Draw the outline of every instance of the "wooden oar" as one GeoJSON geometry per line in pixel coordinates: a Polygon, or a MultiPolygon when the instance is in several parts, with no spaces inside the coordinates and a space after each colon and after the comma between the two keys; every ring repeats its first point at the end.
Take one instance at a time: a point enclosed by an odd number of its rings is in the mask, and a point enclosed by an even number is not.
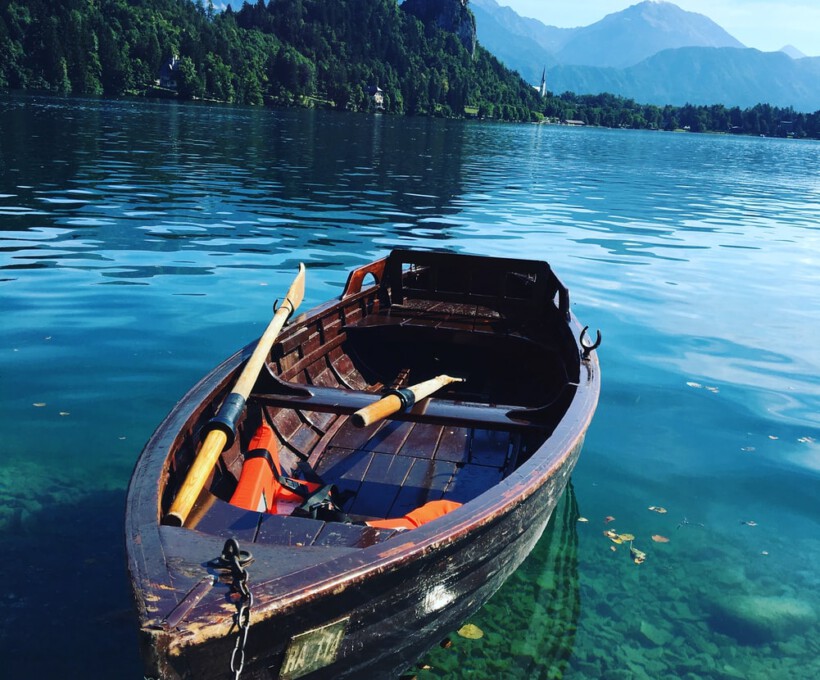
{"type": "Polygon", "coordinates": [[[206,426],[207,434],[184,481],[163,521],[167,525],[182,526],[223,450],[234,442],[237,423],[244,410],[246,401],[270,352],[271,347],[286,321],[303,300],[305,284],[305,267],[300,263],[298,273],[292,283],[282,304],[276,311],[270,323],[258,342],[250,358],[241,373],[231,393],[225,398],[216,415],[206,426]]]}
{"type": "Polygon", "coordinates": [[[463,379],[444,375],[440,375],[434,378],[403,389],[390,390],[385,397],[355,412],[351,417],[353,424],[358,427],[364,427],[401,410],[409,410],[416,402],[429,396],[440,389],[452,383],[465,381],[463,379]]]}

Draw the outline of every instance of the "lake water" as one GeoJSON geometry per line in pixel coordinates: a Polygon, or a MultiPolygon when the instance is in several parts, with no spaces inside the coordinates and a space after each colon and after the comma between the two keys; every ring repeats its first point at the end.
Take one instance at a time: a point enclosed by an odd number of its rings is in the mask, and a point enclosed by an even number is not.
{"type": "Polygon", "coordinates": [[[602,330],[603,394],[572,484],[552,528],[513,580],[472,620],[485,634],[473,641],[453,633],[451,646],[433,651],[415,673],[422,678],[820,678],[820,144],[802,141],[447,121],[342,114],[1,95],[0,102],[0,527],[6,579],[0,598],[0,650],[5,678],[142,678],[124,563],[122,528],[125,492],[134,461],[152,430],[188,387],[220,360],[260,334],[301,260],[309,267],[305,309],[339,293],[349,269],[402,245],[547,260],[570,288],[574,310],[583,323],[602,330]],[[643,565],[631,560],[629,541],[617,545],[602,533],[633,534],[632,545],[647,555],[643,565]]]}

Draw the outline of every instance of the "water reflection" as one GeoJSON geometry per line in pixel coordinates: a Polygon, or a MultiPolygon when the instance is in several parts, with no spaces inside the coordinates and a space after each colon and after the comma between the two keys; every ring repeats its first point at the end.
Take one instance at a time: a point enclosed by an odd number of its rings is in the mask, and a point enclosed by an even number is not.
{"type": "MultiPolygon", "coordinates": [[[[336,250],[349,260],[364,247],[372,250],[372,239],[392,231],[398,239],[412,239],[421,233],[445,239],[447,230],[423,221],[428,214],[442,220],[458,211],[450,203],[460,192],[464,125],[423,119],[409,124],[392,117],[347,117],[316,113],[186,106],[165,103],[154,105],[56,100],[45,105],[36,100],[9,100],[2,112],[4,172],[0,176],[0,209],[8,218],[1,227],[29,241],[29,252],[12,251],[13,263],[1,260],[3,268],[36,267],[44,246],[83,251],[89,239],[99,239],[114,262],[136,252],[152,253],[153,267],[135,267],[133,261],[112,266],[104,275],[127,279],[179,272],[175,263],[162,264],[157,254],[187,254],[198,263],[190,273],[222,265],[212,259],[239,251],[269,254],[336,250]],[[63,227],[53,240],[32,239],[26,232],[63,227]]],[[[269,258],[255,266],[271,267],[269,258]]]]}

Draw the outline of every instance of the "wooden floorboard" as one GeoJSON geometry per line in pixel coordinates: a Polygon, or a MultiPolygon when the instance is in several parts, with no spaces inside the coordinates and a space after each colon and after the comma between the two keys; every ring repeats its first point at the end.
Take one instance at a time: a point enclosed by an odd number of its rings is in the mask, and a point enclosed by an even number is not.
{"type": "Polygon", "coordinates": [[[366,450],[388,454],[397,454],[402,448],[406,440],[414,428],[414,423],[406,421],[391,421],[384,424],[368,442],[362,447],[366,450]]]}
{"type": "Polygon", "coordinates": [[[511,447],[516,445],[517,435],[502,431],[473,429],[470,445],[470,462],[475,465],[489,466],[503,469],[511,454],[511,447]]]}
{"type": "Polygon", "coordinates": [[[458,474],[454,475],[443,495],[445,499],[463,503],[468,502],[501,481],[503,476],[501,469],[476,465],[469,465],[459,470],[458,474]]]}
{"type": "Polygon", "coordinates": [[[352,514],[376,518],[383,518],[387,517],[406,478],[414,461],[409,457],[376,453],[374,454],[358,492],[350,508],[352,514]]]}
{"type": "Polygon", "coordinates": [[[426,425],[417,424],[412,429],[405,440],[400,451],[401,455],[419,458],[433,458],[444,428],[439,425],[426,425]]]}
{"type": "Polygon", "coordinates": [[[388,517],[400,517],[429,501],[441,499],[456,470],[455,464],[445,461],[418,459],[414,459],[403,486],[399,492],[393,505],[389,511],[388,517]]]}
{"type": "Polygon", "coordinates": [[[436,460],[445,460],[450,462],[463,464],[469,462],[470,442],[470,428],[451,427],[445,426],[439,441],[435,454],[436,460]]]}

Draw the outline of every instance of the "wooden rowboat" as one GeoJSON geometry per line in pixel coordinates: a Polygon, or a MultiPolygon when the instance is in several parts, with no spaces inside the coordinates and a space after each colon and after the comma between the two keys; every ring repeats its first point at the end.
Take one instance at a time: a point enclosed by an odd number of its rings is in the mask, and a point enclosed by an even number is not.
{"type": "Polygon", "coordinates": [[[148,442],[138,460],[129,487],[125,520],[128,565],[136,603],[146,676],[156,678],[300,678],[394,678],[473,614],[520,564],[540,537],[575,465],[599,396],[600,378],[597,359],[570,310],[569,293],[545,262],[399,250],[352,272],[341,296],[291,320],[274,342],[227,441],[189,513],[176,522],[172,510],[190,473],[204,432],[211,430],[255,346],[250,344],[210,372],[176,405],[148,442]],[[365,427],[357,427],[353,414],[379,400],[387,388],[400,391],[444,373],[463,378],[365,427]],[[235,499],[253,471],[274,469],[278,485],[271,500],[270,487],[249,510],[235,499]],[[450,501],[435,519],[418,521],[408,530],[378,520],[404,518],[439,501],[450,501]],[[284,498],[290,483],[303,501],[295,515],[284,498]],[[259,436],[265,431],[271,455],[259,464],[259,436]]]}

